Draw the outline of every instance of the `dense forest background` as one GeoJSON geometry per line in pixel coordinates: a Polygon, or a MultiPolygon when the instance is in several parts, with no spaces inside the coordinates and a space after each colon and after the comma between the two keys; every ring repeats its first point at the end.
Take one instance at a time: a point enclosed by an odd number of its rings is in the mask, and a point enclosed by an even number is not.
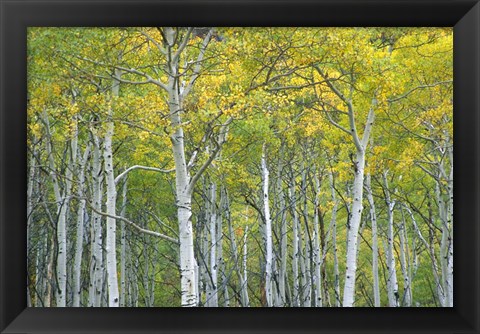
{"type": "Polygon", "coordinates": [[[278,307],[453,306],[453,84],[453,34],[451,28],[32,28],[28,29],[28,181],[27,204],[28,236],[28,306],[140,307],[175,306],[240,307],[274,306],[278,307]]]}

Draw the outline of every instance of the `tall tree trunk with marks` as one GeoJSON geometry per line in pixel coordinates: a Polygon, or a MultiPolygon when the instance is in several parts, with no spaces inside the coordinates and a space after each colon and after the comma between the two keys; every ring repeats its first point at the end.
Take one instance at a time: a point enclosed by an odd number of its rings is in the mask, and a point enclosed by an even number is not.
{"type": "Polygon", "coordinates": [[[314,213],[314,245],[313,249],[314,263],[314,289],[315,293],[314,306],[319,307],[323,307],[322,288],[322,257],[320,243],[320,229],[319,225],[320,215],[320,181],[318,176],[315,172],[314,178],[315,188],[314,213]]]}
{"type": "MultiPolygon", "coordinates": [[[[106,242],[105,246],[106,256],[106,265],[108,292],[108,307],[119,307],[119,294],[117,268],[116,251],[116,220],[112,216],[116,216],[116,202],[117,194],[115,180],[113,161],[113,154],[112,143],[114,132],[113,109],[110,105],[108,113],[108,118],[106,124],[106,131],[104,141],[104,170],[106,178],[107,193],[106,194],[106,214],[111,215],[106,217],[106,242]]],[[[121,73],[119,70],[115,70],[113,77],[112,90],[111,96],[113,101],[109,102],[113,104],[116,98],[119,94],[120,79],[121,73]]]]}
{"type": "Polygon", "coordinates": [[[85,169],[90,152],[90,145],[88,144],[84,152],[83,157],[79,163],[79,172],[78,177],[77,194],[79,201],[77,212],[76,233],[73,276],[73,307],[79,307],[81,303],[81,271],[83,250],[84,228],[84,221],[86,205],[85,194],[85,169]]]}
{"type": "Polygon", "coordinates": [[[363,195],[363,181],[365,161],[365,153],[363,149],[357,149],[357,151],[354,162],[354,167],[355,173],[353,187],[353,199],[347,233],[347,239],[348,245],[347,250],[346,269],[343,302],[343,307],[350,307],[354,306],[355,294],[355,287],[357,264],[357,257],[358,235],[363,207],[362,203],[363,195]]]}
{"type": "Polygon", "coordinates": [[[50,125],[47,113],[44,111],[42,116],[46,131],[46,145],[50,174],[52,180],[56,204],[57,204],[57,220],[56,233],[57,246],[56,277],[58,284],[55,291],[56,301],[56,307],[66,307],[67,287],[67,237],[66,232],[67,217],[71,195],[73,171],[76,163],[77,137],[77,131],[74,132],[69,144],[69,150],[70,154],[65,173],[65,185],[62,193],[62,191],[58,177],[53,154],[53,139],[51,133],[50,125]]]}
{"type": "Polygon", "coordinates": [[[371,228],[372,232],[372,268],[373,282],[374,304],[375,307],[380,307],[380,288],[379,284],[378,261],[378,242],[377,219],[376,214],[375,203],[373,197],[371,186],[371,178],[370,174],[367,174],[365,182],[365,186],[367,194],[367,197],[370,207],[371,228]]]}
{"type": "Polygon", "coordinates": [[[331,218],[332,234],[333,258],[334,264],[333,262],[334,272],[334,283],[335,305],[337,307],[341,307],[340,282],[339,269],[338,264],[337,241],[337,225],[336,220],[338,205],[338,199],[337,201],[335,186],[333,172],[329,172],[329,177],[331,192],[331,196],[333,203],[331,218]]]}
{"type": "MultiPolygon", "coordinates": [[[[125,222],[123,220],[121,223],[121,236],[120,241],[121,245],[120,276],[120,307],[126,307],[126,296],[127,280],[128,278],[126,274],[127,251],[125,222]]],[[[127,195],[127,179],[125,179],[123,184],[122,191],[122,198],[121,217],[126,217],[127,195]]]]}
{"type": "Polygon", "coordinates": [[[220,189],[220,197],[218,209],[219,212],[217,222],[216,231],[217,235],[216,240],[217,240],[216,245],[217,249],[216,254],[217,258],[216,261],[218,265],[218,271],[220,275],[221,281],[221,295],[224,308],[230,306],[230,300],[228,288],[228,282],[229,278],[226,271],[227,269],[225,261],[223,255],[223,240],[224,242],[223,229],[224,216],[222,210],[225,205],[226,197],[226,193],[223,186],[220,189]]]}
{"type": "Polygon", "coordinates": [[[303,205],[302,215],[305,227],[303,229],[300,225],[299,232],[300,238],[299,246],[301,253],[300,261],[302,292],[302,307],[311,307],[312,286],[311,273],[312,254],[311,250],[312,240],[309,228],[308,206],[307,189],[307,168],[304,162],[302,162],[301,171],[302,169],[302,178],[301,185],[303,205]],[[302,228],[304,232],[302,234],[302,228]]]}
{"type": "Polygon", "coordinates": [[[357,130],[356,117],[356,112],[353,102],[353,97],[354,87],[351,85],[348,95],[344,95],[335,84],[336,83],[328,79],[325,73],[317,66],[315,68],[320,75],[324,78],[331,91],[341,99],[347,109],[349,127],[346,128],[336,122],[326,110],[326,115],[330,123],[351,137],[355,148],[355,153],[351,153],[350,157],[354,173],[353,190],[353,196],[351,208],[351,214],[347,234],[347,243],[346,266],[343,301],[343,307],[353,307],[355,300],[355,288],[357,264],[357,253],[358,235],[363,209],[363,189],[365,166],[365,156],[374,122],[375,116],[375,110],[377,103],[375,92],[373,95],[361,138],[357,130]]]}
{"type": "MultiPolygon", "coordinates": [[[[175,165],[175,182],[177,214],[179,226],[180,254],[180,262],[182,306],[197,306],[197,284],[195,278],[195,265],[193,235],[193,229],[191,220],[192,212],[191,204],[192,198],[192,192],[190,188],[190,176],[187,167],[185,152],[184,134],[181,119],[181,103],[178,90],[178,59],[172,57],[167,65],[167,69],[169,76],[167,90],[168,88],[168,102],[170,117],[170,122],[174,132],[171,137],[172,148],[175,165]]],[[[173,46],[176,33],[172,28],[165,28],[166,44],[170,57],[173,54],[171,50],[173,46]]]]}
{"type": "Polygon", "coordinates": [[[406,227],[406,222],[404,214],[403,206],[400,207],[402,222],[399,233],[400,243],[400,261],[403,279],[404,291],[401,302],[403,306],[410,307],[412,303],[412,295],[411,280],[412,280],[409,268],[410,268],[410,258],[409,254],[408,241],[406,227]]]}
{"type": "Polygon", "coordinates": [[[263,204],[265,223],[265,239],[266,255],[265,262],[266,260],[265,277],[265,288],[267,304],[269,307],[273,306],[272,274],[273,262],[272,227],[271,222],[269,200],[269,172],[266,161],[266,147],[264,143],[262,150],[261,164],[262,180],[262,188],[263,204]]]}
{"type": "Polygon", "coordinates": [[[218,265],[216,252],[217,254],[217,223],[216,194],[216,185],[213,181],[210,185],[209,204],[210,211],[209,216],[209,227],[210,243],[209,247],[210,253],[210,269],[210,278],[208,281],[210,286],[208,290],[209,292],[207,295],[208,304],[207,305],[211,307],[218,307],[218,278],[217,271],[218,265]]]}
{"type": "Polygon", "coordinates": [[[248,230],[249,226],[247,225],[245,229],[243,240],[243,276],[241,292],[242,296],[242,300],[246,301],[242,305],[249,306],[248,288],[247,283],[248,285],[248,277],[247,258],[248,252],[247,248],[248,242],[247,244],[248,238],[248,230]]]}
{"type": "Polygon", "coordinates": [[[91,236],[91,247],[90,252],[91,256],[90,265],[90,277],[89,296],[88,307],[99,307],[101,303],[103,284],[104,269],[103,256],[103,235],[101,221],[102,223],[102,216],[95,211],[102,211],[102,203],[103,193],[102,189],[103,179],[103,173],[101,165],[100,139],[97,135],[95,131],[91,132],[93,149],[92,154],[92,165],[91,169],[92,181],[92,193],[91,236]]]}
{"type": "Polygon", "coordinates": [[[453,253],[453,191],[453,148],[450,144],[448,151],[450,162],[450,167],[449,176],[447,182],[447,194],[448,198],[447,211],[447,223],[448,235],[447,240],[448,244],[447,249],[447,274],[446,281],[447,279],[447,284],[448,306],[452,307],[454,306],[453,293],[453,262],[454,260],[453,253]]]}
{"type": "Polygon", "coordinates": [[[299,221],[297,209],[296,186],[295,178],[294,173],[292,168],[290,174],[290,185],[289,189],[290,205],[293,217],[292,248],[292,260],[293,282],[293,306],[300,307],[300,294],[299,271],[299,259],[300,255],[299,242],[299,221]]]}
{"type": "Polygon", "coordinates": [[[277,215],[280,217],[280,230],[279,255],[278,286],[278,296],[279,301],[277,306],[281,307],[285,306],[286,300],[286,282],[287,260],[287,223],[286,218],[287,210],[285,206],[285,200],[284,191],[282,185],[282,174],[284,166],[283,157],[283,145],[280,150],[277,174],[276,195],[277,195],[278,209],[281,213],[277,215]]]}
{"type": "Polygon", "coordinates": [[[389,304],[390,307],[399,307],[399,297],[397,277],[396,270],[396,265],[394,253],[394,213],[395,201],[391,199],[390,192],[387,179],[387,172],[384,172],[382,176],[384,181],[387,210],[388,221],[387,230],[387,288],[389,304]]]}
{"type": "Polygon", "coordinates": [[[199,76],[205,51],[213,33],[212,29],[207,33],[202,44],[190,82],[181,88],[179,82],[180,69],[179,64],[179,59],[188,42],[192,30],[190,27],[186,36],[179,38],[179,30],[167,26],[163,31],[163,51],[167,59],[165,70],[168,75],[168,81],[166,85],[157,83],[167,92],[170,123],[174,133],[170,136],[175,166],[175,184],[177,215],[179,227],[180,259],[181,289],[181,305],[187,307],[193,307],[198,305],[197,294],[197,284],[195,272],[196,261],[194,255],[193,229],[191,220],[192,212],[191,206],[193,189],[197,181],[215,158],[226,138],[226,124],[222,125],[216,146],[205,163],[201,166],[194,176],[190,177],[189,168],[186,161],[184,131],[181,119],[183,109],[182,105],[185,98],[189,93],[195,81],[199,76]],[[176,50],[173,48],[177,45],[176,50]]]}

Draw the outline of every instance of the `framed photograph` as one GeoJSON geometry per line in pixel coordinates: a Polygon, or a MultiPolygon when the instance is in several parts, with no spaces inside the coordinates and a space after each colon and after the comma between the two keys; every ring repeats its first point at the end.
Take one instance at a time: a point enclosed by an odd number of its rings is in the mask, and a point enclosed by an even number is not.
{"type": "Polygon", "coordinates": [[[0,209],[0,333],[95,332],[402,332],[479,333],[480,261],[479,179],[480,4],[476,1],[175,1],[0,1],[1,18],[0,209]]]}

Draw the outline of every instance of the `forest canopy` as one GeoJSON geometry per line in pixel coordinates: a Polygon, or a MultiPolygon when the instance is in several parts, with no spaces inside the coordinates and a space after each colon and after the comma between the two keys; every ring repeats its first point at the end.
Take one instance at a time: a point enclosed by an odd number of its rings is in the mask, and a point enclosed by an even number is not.
{"type": "Polygon", "coordinates": [[[254,28],[216,27],[76,28],[28,28],[27,234],[28,275],[27,298],[30,307],[178,307],[453,307],[453,32],[451,28],[254,28]]]}

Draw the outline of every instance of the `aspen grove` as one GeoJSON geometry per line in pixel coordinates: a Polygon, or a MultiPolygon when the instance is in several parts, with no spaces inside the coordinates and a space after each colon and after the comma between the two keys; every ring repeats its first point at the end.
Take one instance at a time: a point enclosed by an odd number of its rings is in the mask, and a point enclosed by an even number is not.
{"type": "Polygon", "coordinates": [[[27,301],[30,307],[453,307],[453,31],[449,28],[243,28],[184,27],[112,28],[38,28],[28,28],[27,237],[28,272],[27,301]]]}

